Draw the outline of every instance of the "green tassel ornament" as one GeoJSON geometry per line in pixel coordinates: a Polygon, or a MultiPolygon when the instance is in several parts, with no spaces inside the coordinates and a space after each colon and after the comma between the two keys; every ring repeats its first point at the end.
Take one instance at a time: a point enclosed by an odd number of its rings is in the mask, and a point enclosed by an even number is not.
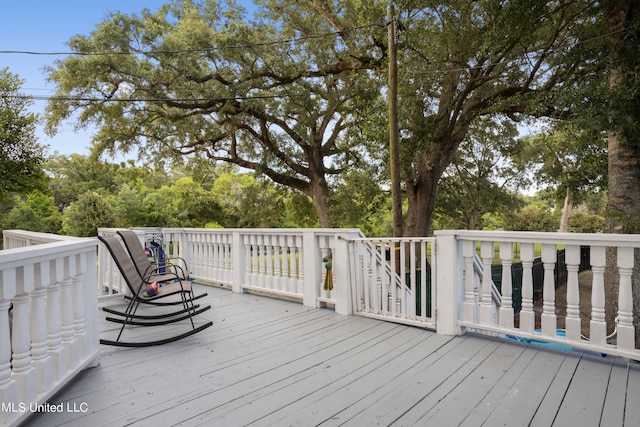
{"type": "Polygon", "coordinates": [[[332,290],[333,288],[332,268],[332,264],[329,259],[328,257],[324,257],[322,261],[323,261],[325,266],[326,272],[324,283],[324,290],[332,290]]]}

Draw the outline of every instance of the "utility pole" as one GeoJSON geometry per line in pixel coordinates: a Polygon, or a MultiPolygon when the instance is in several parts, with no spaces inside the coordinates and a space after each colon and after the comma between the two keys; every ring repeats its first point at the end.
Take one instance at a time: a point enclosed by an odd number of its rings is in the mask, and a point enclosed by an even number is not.
{"type": "Polygon", "coordinates": [[[398,125],[398,105],[397,82],[397,63],[396,24],[395,13],[393,5],[389,5],[387,11],[388,43],[388,58],[389,62],[388,77],[388,107],[390,159],[392,210],[393,237],[402,237],[403,232],[402,229],[403,222],[402,215],[402,201],[400,177],[399,132],[398,125]]]}

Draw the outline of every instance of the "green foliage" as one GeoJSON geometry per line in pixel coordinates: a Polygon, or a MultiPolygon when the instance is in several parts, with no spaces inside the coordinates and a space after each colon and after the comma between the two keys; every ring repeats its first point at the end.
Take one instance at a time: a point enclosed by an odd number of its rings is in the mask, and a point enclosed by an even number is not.
{"type": "Polygon", "coordinates": [[[55,203],[61,211],[65,209],[81,195],[88,192],[102,191],[108,193],[117,191],[117,172],[119,168],[117,164],[102,162],[94,158],[77,154],[72,154],[68,156],[56,154],[45,162],[45,169],[50,177],[49,185],[54,194],[55,203]]]}
{"type": "Polygon", "coordinates": [[[604,232],[605,220],[603,216],[590,212],[575,212],[570,219],[570,231],[578,233],[600,233],[604,232]]]}
{"type": "Polygon", "coordinates": [[[71,203],[70,207],[65,211],[63,221],[63,232],[66,234],[81,237],[88,237],[97,236],[97,232],[98,228],[106,228],[115,226],[116,222],[112,209],[102,196],[95,192],[90,191],[83,194],[78,197],[77,201],[71,203]]]}
{"type": "Polygon", "coordinates": [[[3,218],[1,225],[3,229],[18,229],[30,231],[52,233],[60,233],[62,226],[62,216],[56,208],[53,202],[54,200],[53,196],[46,195],[39,191],[35,191],[24,198],[17,198],[15,205],[3,218]]]}
{"type": "Polygon", "coordinates": [[[509,219],[504,228],[507,230],[518,231],[528,231],[553,232],[558,229],[559,221],[549,210],[535,205],[529,205],[509,219]]]}
{"type": "Polygon", "coordinates": [[[275,186],[271,182],[257,179],[251,174],[242,174],[224,173],[215,180],[212,188],[212,192],[216,201],[221,208],[219,223],[226,227],[275,227],[282,226],[285,216],[286,204],[284,200],[286,196],[286,192],[275,186]]]}
{"type": "Polygon", "coordinates": [[[331,209],[332,217],[336,219],[336,226],[347,228],[360,228],[366,236],[391,236],[390,211],[390,195],[379,186],[382,179],[379,175],[379,171],[374,167],[370,167],[363,170],[353,170],[344,174],[331,195],[331,209]]]}
{"type": "Polygon", "coordinates": [[[434,212],[434,226],[455,229],[461,228],[470,229],[483,228],[483,214],[503,210],[512,211],[523,205],[517,191],[530,185],[524,166],[512,161],[521,153],[522,146],[516,138],[517,131],[511,122],[484,118],[477,121],[470,129],[452,163],[447,169],[439,183],[434,212]]]}
{"type": "Polygon", "coordinates": [[[35,134],[35,127],[38,120],[37,115],[28,111],[32,101],[22,96],[19,91],[23,81],[6,69],[0,69],[0,200],[9,198],[12,194],[21,193],[25,194],[33,190],[46,188],[46,177],[42,169],[42,164],[44,160],[44,147],[38,143],[35,134]]]}
{"type": "Polygon", "coordinates": [[[588,192],[597,192],[607,187],[607,145],[606,136],[602,131],[592,132],[576,127],[575,123],[565,122],[556,122],[551,130],[546,133],[541,133],[523,140],[525,147],[519,158],[525,166],[533,170],[538,184],[549,186],[557,190],[557,199],[562,200],[565,195],[565,189],[570,188],[575,195],[574,203],[580,203],[588,192]]]}

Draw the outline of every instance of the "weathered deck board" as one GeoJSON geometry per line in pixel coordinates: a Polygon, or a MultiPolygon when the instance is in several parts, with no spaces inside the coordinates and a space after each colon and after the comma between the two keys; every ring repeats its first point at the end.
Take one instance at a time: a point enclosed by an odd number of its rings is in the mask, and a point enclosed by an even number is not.
{"type": "MultiPolygon", "coordinates": [[[[211,425],[232,426],[398,425],[487,425],[628,425],[640,422],[640,413],[634,397],[640,394],[640,369],[618,359],[551,350],[537,346],[476,336],[449,337],[416,328],[355,316],[342,316],[325,309],[308,309],[299,304],[246,294],[235,294],[223,289],[207,288],[212,309],[199,317],[214,321],[214,326],[195,336],[159,347],[131,349],[103,347],[101,366],[85,371],[50,402],[86,406],[89,412],[36,414],[24,425],[35,426],[68,425],[207,426],[211,425]]],[[[138,328],[126,332],[131,336],[156,336],[158,328],[138,328]]],[[[114,324],[102,322],[103,335],[114,334],[114,324]]]]}

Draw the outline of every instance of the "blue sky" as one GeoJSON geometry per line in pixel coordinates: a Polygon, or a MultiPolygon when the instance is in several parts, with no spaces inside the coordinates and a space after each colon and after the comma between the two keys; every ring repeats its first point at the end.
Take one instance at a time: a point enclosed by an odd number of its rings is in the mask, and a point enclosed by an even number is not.
{"type": "MultiPolygon", "coordinates": [[[[78,34],[87,35],[94,29],[96,25],[104,20],[109,12],[118,11],[126,13],[138,13],[145,8],[154,11],[169,0],[16,0],[0,0],[0,51],[63,52],[68,51],[67,43],[71,37],[78,34]]],[[[45,82],[43,68],[64,57],[59,56],[14,54],[1,53],[0,58],[0,68],[9,67],[9,71],[26,81],[22,88],[22,92],[27,95],[48,96],[55,94],[55,88],[45,82]]],[[[37,132],[40,144],[49,146],[49,152],[89,154],[91,132],[75,132],[71,121],[62,124],[57,135],[52,138],[46,136],[39,125],[37,132]]],[[[43,115],[46,101],[35,101],[32,110],[43,115]]],[[[249,8],[253,4],[252,0],[237,0],[237,3],[249,8]]]]}

